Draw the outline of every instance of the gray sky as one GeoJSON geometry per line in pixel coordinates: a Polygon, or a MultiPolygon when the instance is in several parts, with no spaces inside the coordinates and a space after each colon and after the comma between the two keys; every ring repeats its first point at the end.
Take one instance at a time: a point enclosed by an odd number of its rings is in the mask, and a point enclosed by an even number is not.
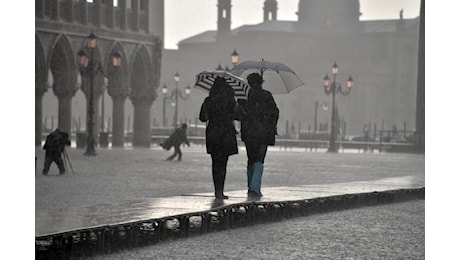
{"type": "MultiPolygon", "coordinates": [[[[217,26],[217,1],[213,0],[167,0],[165,3],[165,48],[170,49],[177,49],[177,43],[181,40],[208,30],[216,30],[217,26]]],[[[420,0],[360,0],[360,4],[362,16],[361,20],[388,19],[395,19],[399,18],[399,10],[404,9],[404,18],[413,18],[419,16],[420,0]]],[[[232,0],[232,29],[245,24],[257,24],[263,21],[263,6],[264,0],[232,0]]],[[[278,0],[278,20],[297,20],[297,13],[299,0],[278,0]]]]}

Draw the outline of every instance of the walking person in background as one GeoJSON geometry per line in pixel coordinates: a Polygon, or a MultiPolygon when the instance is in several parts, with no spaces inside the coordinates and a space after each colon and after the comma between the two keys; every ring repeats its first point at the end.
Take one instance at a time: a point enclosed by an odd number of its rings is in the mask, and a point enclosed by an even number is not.
{"type": "Polygon", "coordinates": [[[59,172],[61,175],[65,173],[64,161],[61,154],[65,152],[65,147],[66,145],[70,146],[71,144],[68,133],[64,132],[57,128],[51,133],[47,137],[43,148],[46,152],[45,153],[44,167],[42,173],[44,175],[48,175],[49,169],[53,161],[58,165],[59,172]]]}
{"type": "Polygon", "coordinates": [[[173,160],[177,155],[178,157],[178,161],[182,161],[182,152],[180,148],[181,147],[182,143],[186,143],[190,148],[190,144],[187,138],[186,130],[187,128],[187,124],[182,124],[182,126],[176,129],[173,133],[165,142],[160,144],[160,146],[164,149],[169,151],[170,147],[174,147],[174,153],[166,159],[169,160],[173,160]]]}
{"type": "Polygon", "coordinates": [[[270,91],[262,89],[263,78],[257,73],[253,73],[246,77],[251,88],[248,95],[248,99],[243,108],[245,112],[241,122],[241,139],[245,143],[248,161],[247,162],[247,175],[248,197],[259,198],[262,196],[261,189],[261,184],[264,167],[264,161],[266,156],[268,145],[275,145],[275,135],[277,135],[277,125],[279,114],[279,110],[270,91]]]}
{"type": "Polygon", "coordinates": [[[234,98],[234,91],[227,83],[225,79],[221,77],[217,77],[209,92],[209,96],[205,98],[200,110],[199,118],[201,122],[207,122],[206,133],[206,147],[207,153],[211,155],[212,163],[212,174],[216,199],[227,199],[229,197],[223,194],[228,160],[230,155],[238,154],[238,150],[236,136],[236,130],[233,123],[234,120],[238,120],[238,105],[234,98]]]}

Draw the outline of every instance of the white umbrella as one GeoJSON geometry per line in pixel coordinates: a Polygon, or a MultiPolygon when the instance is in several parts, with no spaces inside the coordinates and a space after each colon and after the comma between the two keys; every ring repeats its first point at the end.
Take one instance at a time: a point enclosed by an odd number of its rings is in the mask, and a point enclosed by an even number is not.
{"type": "Polygon", "coordinates": [[[250,88],[249,84],[242,78],[235,75],[229,72],[225,71],[204,71],[196,74],[196,81],[194,86],[209,93],[209,91],[214,83],[215,79],[219,76],[224,78],[227,82],[233,89],[235,94],[235,99],[246,99],[250,88]]]}
{"type": "Polygon", "coordinates": [[[250,74],[256,72],[260,74],[264,80],[263,88],[268,90],[274,94],[288,93],[300,86],[304,85],[304,83],[296,74],[293,70],[283,63],[271,61],[266,61],[263,59],[260,61],[253,61],[251,60],[242,62],[236,65],[230,72],[236,75],[245,78],[250,74]]]}

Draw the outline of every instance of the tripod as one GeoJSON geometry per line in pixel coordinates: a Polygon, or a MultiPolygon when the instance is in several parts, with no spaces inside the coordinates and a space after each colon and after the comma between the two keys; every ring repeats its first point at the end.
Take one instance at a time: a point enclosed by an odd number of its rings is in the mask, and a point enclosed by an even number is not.
{"type": "Polygon", "coordinates": [[[66,169],[67,167],[67,161],[74,176],[75,174],[72,167],[69,156],[68,155],[65,149],[64,150],[64,164],[66,169]]]}

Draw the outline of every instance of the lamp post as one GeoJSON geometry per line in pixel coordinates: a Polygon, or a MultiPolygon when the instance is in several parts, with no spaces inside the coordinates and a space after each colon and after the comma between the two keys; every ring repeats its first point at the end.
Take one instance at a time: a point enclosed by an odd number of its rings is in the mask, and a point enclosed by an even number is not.
{"type": "Polygon", "coordinates": [[[183,99],[183,100],[187,99],[189,95],[191,92],[191,87],[188,85],[185,89],[185,95],[180,91],[178,85],[180,80],[180,76],[178,72],[176,72],[174,76],[175,85],[175,89],[174,90],[169,97],[167,95],[168,89],[165,83],[163,87],[162,88],[162,92],[164,96],[163,109],[163,124],[165,121],[165,103],[166,99],[175,99],[174,105],[175,109],[174,118],[174,127],[177,128],[178,114],[178,104],[179,98],[183,99]]]}
{"type": "Polygon", "coordinates": [[[105,132],[104,122],[105,120],[105,105],[104,98],[106,89],[108,85],[108,78],[106,77],[104,77],[104,85],[102,89],[101,106],[101,132],[105,132]]]}
{"type": "Polygon", "coordinates": [[[101,100],[101,121],[99,137],[99,147],[103,148],[107,148],[108,146],[108,132],[105,131],[105,93],[108,87],[108,78],[106,75],[104,78],[104,83],[102,87],[101,100]]]}
{"type": "Polygon", "coordinates": [[[239,57],[239,53],[238,53],[235,48],[234,50],[231,54],[231,61],[233,65],[234,68],[238,62],[239,57]]]}
{"type": "Polygon", "coordinates": [[[168,89],[165,83],[162,88],[163,100],[163,111],[162,113],[163,117],[162,119],[163,127],[165,127],[166,123],[165,111],[166,107],[166,99],[167,99],[166,95],[168,91],[168,89]]]}
{"type": "MultiPolygon", "coordinates": [[[[87,143],[86,150],[84,155],[89,156],[95,156],[96,154],[95,148],[94,127],[94,88],[93,84],[94,76],[99,72],[103,72],[102,66],[99,61],[94,61],[94,51],[97,45],[97,38],[95,34],[91,33],[87,38],[86,47],[89,51],[89,57],[85,50],[80,50],[77,54],[77,60],[81,70],[80,69],[81,73],[88,75],[89,79],[89,93],[88,112],[87,125],[86,129],[87,133],[87,143]]],[[[121,63],[121,55],[117,52],[115,52],[112,57],[112,65],[115,67],[119,67],[121,63]]]]}
{"type": "Polygon", "coordinates": [[[344,92],[340,83],[336,82],[336,76],[338,72],[338,66],[335,62],[332,67],[333,80],[331,84],[327,73],[323,79],[323,85],[325,93],[328,95],[332,93],[332,106],[331,125],[331,129],[328,152],[337,153],[336,141],[337,133],[336,116],[337,110],[335,102],[336,98],[336,93],[338,92],[344,96],[345,96],[351,93],[351,89],[353,86],[353,80],[350,74],[347,83],[347,88],[344,92]]]}

